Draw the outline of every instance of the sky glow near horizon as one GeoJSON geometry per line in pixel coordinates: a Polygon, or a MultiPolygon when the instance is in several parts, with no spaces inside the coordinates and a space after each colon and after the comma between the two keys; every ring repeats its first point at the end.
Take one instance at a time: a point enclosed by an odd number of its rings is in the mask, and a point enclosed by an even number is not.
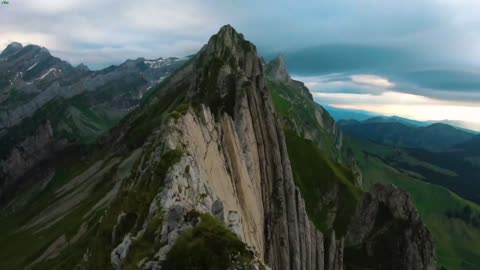
{"type": "Polygon", "coordinates": [[[231,24],[248,39],[256,44],[261,54],[269,57],[284,51],[292,74],[307,85],[319,103],[345,108],[360,109],[387,115],[396,115],[421,120],[460,120],[479,123],[480,119],[480,11],[480,0],[433,0],[375,1],[371,0],[305,1],[273,1],[165,0],[123,1],[105,0],[10,0],[10,5],[0,5],[0,50],[13,41],[44,46],[57,56],[74,64],[84,63],[95,69],[139,57],[150,59],[172,56],[183,56],[196,53],[223,24],[231,24]],[[302,56],[301,51],[310,48],[304,61],[294,62],[302,56]]]}
{"type": "Polygon", "coordinates": [[[401,92],[395,90],[395,84],[387,79],[376,75],[361,74],[348,76],[346,80],[341,74],[329,74],[324,76],[312,77],[293,76],[294,79],[304,82],[316,101],[321,104],[327,104],[335,108],[366,111],[388,116],[398,116],[421,121],[431,121],[452,120],[463,121],[471,123],[469,128],[480,131],[480,103],[464,101],[453,101],[430,98],[425,96],[401,92]],[[335,77],[341,77],[342,79],[334,80],[335,77]],[[346,89],[355,89],[353,91],[346,89]]]}

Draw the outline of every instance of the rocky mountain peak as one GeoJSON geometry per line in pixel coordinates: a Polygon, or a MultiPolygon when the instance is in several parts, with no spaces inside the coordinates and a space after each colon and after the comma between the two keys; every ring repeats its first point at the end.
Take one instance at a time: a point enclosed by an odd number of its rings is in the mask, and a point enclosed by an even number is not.
{"type": "Polygon", "coordinates": [[[191,92],[193,97],[192,103],[197,104],[204,104],[210,107],[215,114],[226,112],[233,117],[235,104],[238,104],[237,99],[238,95],[250,87],[256,90],[265,91],[263,75],[263,65],[261,60],[257,54],[256,47],[248,41],[229,24],[221,28],[219,32],[211,37],[209,41],[198,54],[192,63],[195,79],[194,87],[191,92]]]}
{"type": "Polygon", "coordinates": [[[267,69],[267,73],[276,80],[286,82],[290,82],[291,78],[289,74],[283,54],[279,54],[276,58],[269,63],[267,69]]]}
{"type": "Polygon", "coordinates": [[[23,48],[23,45],[21,43],[17,42],[13,41],[15,42],[11,42],[7,47],[7,48],[11,47],[9,48],[15,48],[19,49],[23,48]]]}
{"type": "Polygon", "coordinates": [[[90,71],[90,68],[86,65],[84,63],[80,63],[76,68],[79,70],[84,71],[90,71]]]}
{"type": "Polygon", "coordinates": [[[247,68],[251,68],[251,66],[245,66],[253,64],[251,60],[255,62],[260,62],[255,46],[244,38],[243,34],[239,33],[230,25],[225,25],[220,29],[218,33],[212,36],[207,44],[199,54],[201,61],[206,60],[208,61],[214,58],[221,60],[233,67],[247,68]]]}
{"type": "Polygon", "coordinates": [[[221,28],[217,34],[212,36],[207,44],[207,48],[209,48],[221,52],[226,49],[229,49],[234,51],[238,51],[247,50],[254,46],[249,42],[245,40],[243,34],[239,33],[230,25],[226,25],[221,28]]]}
{"type": "Polygon", "coordinates": [[[23,45],[20,43],[16,42],[12,42],[4,49],[0,55],[0,57],[3,57],[8,56],[14,54],[19,51],[23,48],[23,45]]]}

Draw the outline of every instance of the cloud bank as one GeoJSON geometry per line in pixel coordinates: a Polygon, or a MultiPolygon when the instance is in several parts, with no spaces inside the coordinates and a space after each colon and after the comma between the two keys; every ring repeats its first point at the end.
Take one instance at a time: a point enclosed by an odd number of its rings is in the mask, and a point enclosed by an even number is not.
{"type": "MultiPolygon", "coordinates": [[[[392,1],[358,0],[321,1],[307,0],[301,2],[290,0],[278,1],[160,0],[125,1],[103,0],[11,0],[9,5],[0,5],[0,49],[13,41],[36,44],[47,47],[54,54],[74,64],[85,63],[94,69],[123,62],[126,58],[173,56],[184,56],[194,53],[224,24],[231,24],[257,45],[260,51],[267,59],[279,52],[284,52],[290,71],[300,77],[315,94],[320,102],[345,106],[369,106],[376,104],[392,102],[390,93],[399,93],[403,97],[395,96],[400,100],[411,95],[426,98],[422,101],[425,107],[440,101],[446,109],[480,107],[480,17],[480,2],[476,0],[414,0],[392,1]]],[[[465,109],[454,115],[469,114],[478,112],[465,109]]],[[[406,98],[409,103],[417,104],[417,99],[406,98]]]]}

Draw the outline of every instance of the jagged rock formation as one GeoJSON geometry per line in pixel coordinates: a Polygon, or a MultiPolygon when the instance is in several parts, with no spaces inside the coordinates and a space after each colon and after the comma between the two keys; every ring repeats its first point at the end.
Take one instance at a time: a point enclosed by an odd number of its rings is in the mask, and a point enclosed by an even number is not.
{"type": "MultiPolygon", "coordinates": [[[[191,64],[169,79],[165,92],[184,89],[187,103],[192,104],[194,113],[189,110],[173,124],[172,129],[165,137],[170,149],[182,148],[186,155],[166,177],[166,187],[160,200],[162,209],[166,212],[166,219],[177,221],[168,224],[168,229],[162,229],[162,239],[168,239],[168,247],[185,225],[184,216],[193,209],[223,217],[226,223],[274,269],[324,269],[323,237],[307,217],[303,200],[293,181],[283,132],[273,107],[269,91],[264,84],[263,66],[254,46],[229,26],[224,26],[199,53],[191,64]]],[[[158,258],[169,250],[164,248],[158,258]]]]}
{"type": "MultiPolygon", "coordinates": [[[[215,34],[194,58],[162,83],[140,108],[130,114],[100,142],[90,155],[74,157],[75,161],[66,165],[59,177],[49,178],[45,197],[39,194],[41,204],[33,205],[34,200],[25,199],[22,205],[40,207],[39,211],[12,220],[11,228],[16,227],[16,220],[22,220],[20,227],[7,236],[0,234],[0,240],[14,239],[24,232],[31,238],[42,237],[44,244],[40,247],[33,245],[23,252],[34,260],[32,267],[47,268],[51,265],[75,267],[79,269],[162,269],[166,262],[172,262],[171,253],[185,236],[202,241],[193,233],[207,216],[214,216],[232,231],[248,246],[256,259],[243,262],[251,268],[260,269],[264,264],[275,270],[339,270],[349,263],[344,260],[345,239],[334,230],[321,232],[308,215],[302,191],[295,184],[283,127],[272,102],[271,92],[266,83],[263,63],[257,54],[255,46],[228,25],[215,34]],[[64,232],[64,226],[69,226],[69,233],[64,232]]],[[[10,260],[11,268],[24,268],[24,260],[10,260]]],[[[12,201],[9,209],[16,209],[18,202],[12,201]]],[[[214,228],[207,226],[206,231],[215,232],[214,228]]],[[[230,237],[220,243],[235,241],[230,237]]],[[[234,260],[238,254],[233,253],[229,259],[234,260]]],[[[22,215],[14,210],[9,215],[22,215]]],[[[7,219],[0,214],[0,221],[7,219]]]]}
{"type": "Polygon", "coordinates": [[[12,185],[15,183],[7,182],[16,179],[35,166],[40,161],[48,158],[53,154],[57,143],[57,148],[61,142],[55,142],[51,125],[49,121],[46,121],[45,123],[38,127],[32,135],[26,138],[13,148],[8,157],[3,160],[0,160],[0,168],[3,168],[0,172],[0,198],[2,195],[3,187],[12,185]]]}
{"type": "Polygon", "coordinates": [[[376,184],[363,198],[358,207],[349,229],[346,239],[346,269],[394,269],[412,270],[417,269],[432,270],[436,269],[435,253],[433,240],[429,231],[421,220],[411,199],[407,193],[391,185],[384,185],[376,184]]]}
{"type": "MultiPolygon", "coordinates": [[[[273,78],[273,80],[280,81],[288,83],[292,81],[292,80],[288,72],[285,60],[283,54],[280,54],[274,59],[266,66],[266,72],[269,76],[273,78]]],[[[307,93],[311,96],[307,88],[307,93]]]]}

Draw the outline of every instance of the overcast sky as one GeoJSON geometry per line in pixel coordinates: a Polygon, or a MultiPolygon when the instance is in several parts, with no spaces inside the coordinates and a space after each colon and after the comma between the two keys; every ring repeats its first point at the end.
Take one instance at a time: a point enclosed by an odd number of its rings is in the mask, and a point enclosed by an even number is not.
{"type": "Polygon", "coordinates": [[[172,56],[183,56],[195,53],[221,25],[229,23],[257,45],[261,53],[268,58],[279,52],[285,52],[291,73],[306,82],[319,102],[333,104],[339,107],[362,108],[383,113],[405,114],[410,103],[425,107],[416,114],[415,118],[456,118],[480,122],[480,0],[404,0],[400,1],[378,0],[294,1],[174,0],[115,1],[111,0],[10,0],[10,5],[0,5],[0,48],[11,42],[32,43],[46,47],[54,54],[74,64],[84,63],[95,69],[123,62],[126,58],[172,56]],[[457,108],[456,113],[447,113],[457,108]],[[395,99],[389,93],[395,93],[395,99]]]}

